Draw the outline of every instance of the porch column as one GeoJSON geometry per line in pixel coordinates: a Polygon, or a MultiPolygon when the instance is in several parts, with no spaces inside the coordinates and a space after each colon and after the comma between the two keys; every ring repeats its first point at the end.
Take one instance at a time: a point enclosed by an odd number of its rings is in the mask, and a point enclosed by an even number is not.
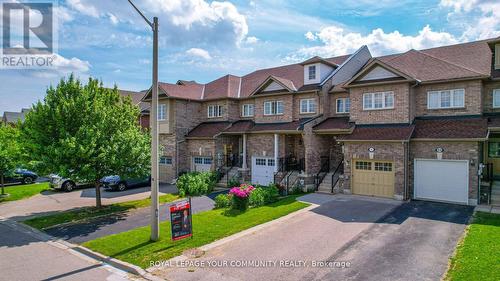
{"type": "Polygon", "coordinates": [[[278,163],[279,145],[279,136],[278,134],[274,134],[274,161],[275,165],[274,168],[274,172],[276,173],[278,169],[278,163]]]}
{"type": "Polygon", "coordinates": [[[247,139],[247,135],[245,134],[243,134],[243,153],[242,167],[243,169],[247,169],[247,147],[246,143],[247,139]]]}

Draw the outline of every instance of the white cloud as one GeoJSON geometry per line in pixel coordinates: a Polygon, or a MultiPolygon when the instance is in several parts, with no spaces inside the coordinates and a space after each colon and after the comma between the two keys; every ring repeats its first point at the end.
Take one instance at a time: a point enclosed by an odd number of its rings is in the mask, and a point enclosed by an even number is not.
{"type": "Polygon", "coordinates": [[[254,36],[250,36],[246,38],[246,43],[250,44],[254,44],[258,42],[260,40],[256,37],[254,36]]]}
{"type": "Polygon", "coordinates": [[[363,45],[367,45],[372,53],[377,56],[384,54],[402,52],[412,49],[420,49],[452,44],[458,41],[453,35],[445,32],[435,32],[427,25],[414,36],[401,34],[398,30],[388,33],[380,28],[375,29],[366,35],[354,32],[348,32],[343,28],[336,26],[325,27],[316,33],[306,33],[306,37],[314,38],[323,44],[319,46],[307,47],[302,48],[296,53],[290,55],[284,60],[294,61],[317,55],[325,57],[349,54],[353,52],[363,45]]]}
{"type": "Polygon", "coordinates": [[[67,0],[67,4],[72,8],[85,15],[97,18],[98,16],[99,18],[99,13],[96,7],[86,1],[83,3],[85,1],[79,0],[67,0]]]}
{"type": "Polygon", "coordinates": [[[110,21],[113,25],[117,25],[119,23],[119,19],[113,14],[111,13],[107,13],[108,16],[110,21]]]}
{"type": "Polygon", "coordinates": [[[310,41],[315,41],[317,39],[316,35],[315,35],[310,31],[308,31],[304,36],[310,41]]]}
{"type": "Polygon", "coordinates": [[[199,48],[192,48],[186,51],[186,53],[187,55],[201,58],[205,60],[211,60],[212,58],[209,53],[209,52],[203,49],[199,48]]]}
{"type": "Polygon", "coordinates": [[[70,58],[66,58],[58,54],[54,54],[53,67],[48,69],[40,70],[30,70],[28,71],[30,75],[35,77],[42,78],[55,78],[68,75],[72,73],[78,76],[82,75],[86,76],[92,65],[87,61],[74,57],[70,58]]]}
{"type": "Polygon", "coordinates": [[[452,25],[456,25],[465,30],[462,35],[462,40],[466,41],[490,38],[500,36],[500,2],[497,0],[441,0],[440,7],[454,9],[448,15],[448,20],[452,25]]]}

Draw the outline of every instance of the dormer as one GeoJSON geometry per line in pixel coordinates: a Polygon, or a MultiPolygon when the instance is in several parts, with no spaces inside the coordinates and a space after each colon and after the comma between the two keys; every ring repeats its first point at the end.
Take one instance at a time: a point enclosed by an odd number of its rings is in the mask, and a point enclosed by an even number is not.
{"type": "Polygon", "coordinates": [[[304,85],[315,84],[321,83],[332,71],[338,67],[338,65],[316,56],[301,63],[304,68],[304,85]]]}

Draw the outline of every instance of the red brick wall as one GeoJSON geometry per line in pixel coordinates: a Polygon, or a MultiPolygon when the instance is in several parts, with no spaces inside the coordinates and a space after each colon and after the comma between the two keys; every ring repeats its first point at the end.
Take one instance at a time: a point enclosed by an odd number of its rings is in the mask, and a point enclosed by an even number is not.
{"type": "Polygon", "coordinates": [[[484,84],[483,95],[483,108],[484,112],[500,112],[500,108],[493,108],[493,90],[496,89],[500,89],[500,82],[488,82],[484,84]]]}

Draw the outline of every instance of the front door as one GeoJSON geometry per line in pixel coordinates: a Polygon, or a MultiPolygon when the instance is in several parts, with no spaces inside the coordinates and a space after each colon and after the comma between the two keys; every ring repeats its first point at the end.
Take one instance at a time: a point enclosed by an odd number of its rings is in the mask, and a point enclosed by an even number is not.
{"type": "Polygon", "coordinates": [[[252,157],[252,183],[266,186],[274,182],[275,160],[271,157],[252,157]]]}

